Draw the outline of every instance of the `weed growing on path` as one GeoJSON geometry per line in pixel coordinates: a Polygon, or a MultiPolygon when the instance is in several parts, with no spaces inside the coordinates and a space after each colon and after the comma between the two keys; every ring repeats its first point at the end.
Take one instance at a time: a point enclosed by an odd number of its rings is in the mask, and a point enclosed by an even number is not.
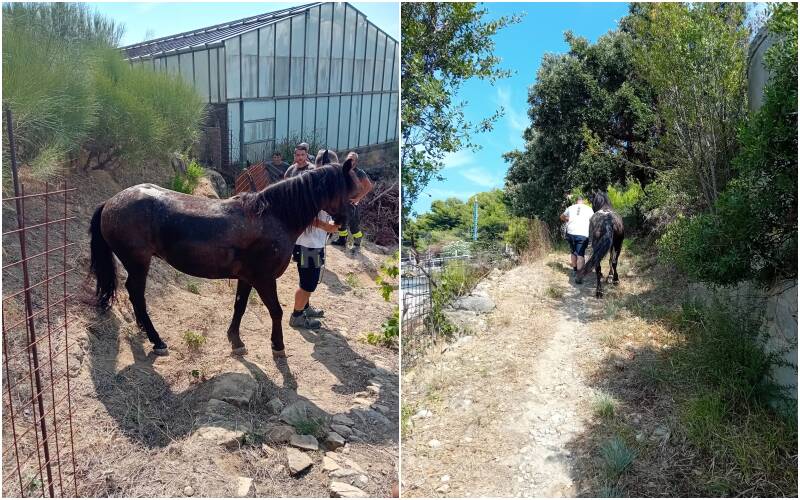
{"type": "Polygon", "coordinates": [[[595,400],[593,404],[593,413],[598,417],[602,419],[610,419],[614,417],[615,413],[615,402],[611,397],[605,394],[600,394],[595,400]]]}

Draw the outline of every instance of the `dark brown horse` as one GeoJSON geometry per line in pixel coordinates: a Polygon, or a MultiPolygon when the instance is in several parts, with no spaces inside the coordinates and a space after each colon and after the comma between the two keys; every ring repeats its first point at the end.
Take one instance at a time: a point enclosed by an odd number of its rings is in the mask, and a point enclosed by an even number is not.
{"type": "Polygon", "coordinates": [[[157,256],[184,273],[203,278],[238,279],[233,318],[227,333],[234,354],[246,354],[246,348],[240,337],[239,329],[252,287],[256,290],[269,311],[272,321],[271,345],[275,356],[285,356],[282,328],[282,309],[278,299],[276,281],[287,269],[296,239],[312,222],[320,210],[325,210],[338,222],[344,220],[349,199],[357,193],[357,183],[350,160],[341,165],[327,165],[269,186],[260,192],[242,194],[226,200],[217,200],[177,193],[152,184],[142,184],[125,189],[97,208],[91,221],[91,271],[96,277],[96,296],[99,308],[108,309],[115,297],[117,278],[113,255],[117,256],[129,274],[125,283],[137,322],[147,335],[157,355],[168,354],[167,345],[159,336],[148,315],[145,298],[146,279],[152,258],[157,256]]]}
{"type": "Polygon", "coordinates": [[[622,219],[613,209],[612,205],[606,193],[596,192],[592,198],[592,206],[594,213],[590,220],[589,235],[592,247],[592,256],[578,272],[577,277],[581,279],[594,269],[597,277],[596,298],[603,298],[601,260],[610,250],[610,270],[609,277],[613,277],[612,284],[618,284],[619,280],[617,269],[617,265],[624,238],[624,227],[622,219]]]}

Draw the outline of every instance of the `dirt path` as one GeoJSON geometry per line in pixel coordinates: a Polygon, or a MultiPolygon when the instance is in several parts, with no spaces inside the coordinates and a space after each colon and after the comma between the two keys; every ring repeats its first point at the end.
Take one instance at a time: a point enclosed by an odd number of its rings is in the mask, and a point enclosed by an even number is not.
{"type": "Polygon", "coordinates": [[[405,373],[403,382],[404,402],[413,413],[410,436],[404,442],[403,478],[404,496],[574,496],[579,494],[574,468],[575,460],[571,443],[583,430],[591,418],[591,404],[596,395],[587,382],[586,368],[602,356],[602,348],[594,338],[587,323],[597,305],[590,284],[578,287],[568,283],[568,268],[561,263],[563,256],[558,255],[534,264],[519,266],[504,274],[494,273],[483,286],[497,308],[485,317],[465,315],[476,332],[441,352],[431,355],[415,369],[405,373]]]}

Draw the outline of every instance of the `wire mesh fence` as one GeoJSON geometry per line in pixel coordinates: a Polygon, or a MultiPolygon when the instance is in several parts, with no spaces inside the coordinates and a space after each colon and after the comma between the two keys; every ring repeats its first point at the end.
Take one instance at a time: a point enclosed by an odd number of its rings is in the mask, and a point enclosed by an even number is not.
{"type": "MultiPolygon", "coordinates": [[[[13,193],[4,192],[3,203],[4,226],[2,275],[3,279],[2,322],[3,375],[2,392],[3,407],[2,492],[4,496],[78,497],[72,423],[72,406],[70,388],[70,353],[77,343],[68,337],[68,275],[75,271],[70,266],[70,253],[76,243],[68,241],[68,224],[75,218],[69,216],[69,195],[76,189],[68,187],[66,181],[58,185],[42,183],[35,193],[26,193],[17,168],[11,111],[5,110],[13,193]]],[[[4,183],[4,191],[12,189],[4,183]]]]}

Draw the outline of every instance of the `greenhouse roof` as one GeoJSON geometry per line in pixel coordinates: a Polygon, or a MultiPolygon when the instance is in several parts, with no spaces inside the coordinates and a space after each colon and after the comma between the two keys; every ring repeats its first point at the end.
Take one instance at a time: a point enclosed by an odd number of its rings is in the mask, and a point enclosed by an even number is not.
{"type": "Polygon", "coordinates": [[[316,2],[224,23],[200,29],[160,38],[124,47],[125,55],[129,60],[143,57],[148,57],[181,51],[195,47],[203,47],[264,26],[300,13],[321,3],[316,2]]]}

